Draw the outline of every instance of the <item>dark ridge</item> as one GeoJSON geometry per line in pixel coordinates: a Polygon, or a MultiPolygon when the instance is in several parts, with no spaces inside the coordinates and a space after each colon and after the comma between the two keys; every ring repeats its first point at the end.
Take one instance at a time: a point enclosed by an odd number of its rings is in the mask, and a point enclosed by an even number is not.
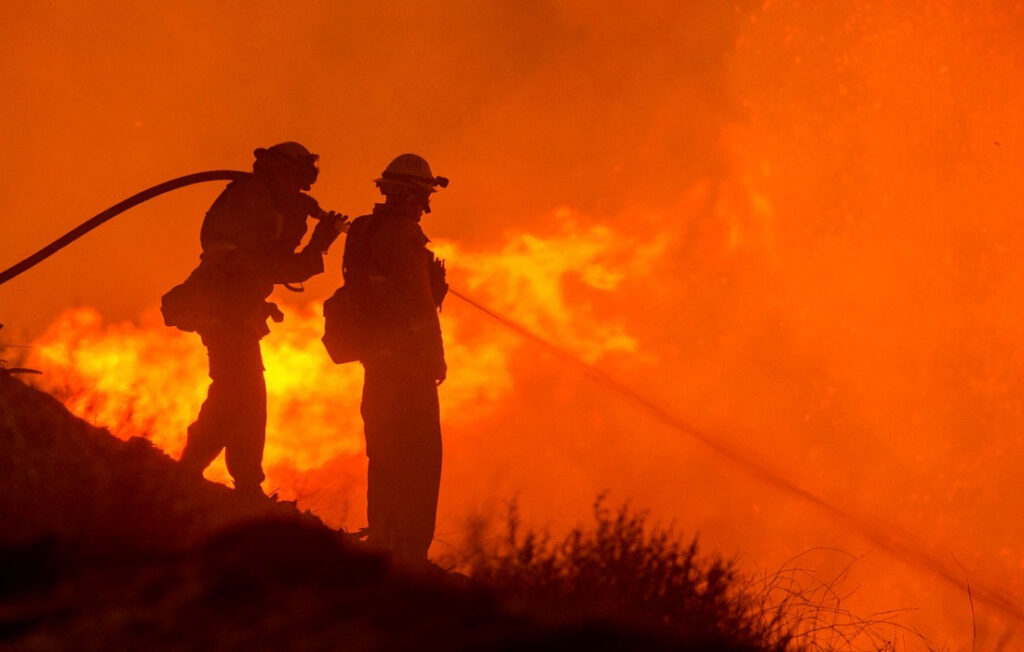
{"type": "Polygon", "coordinates": [[[70,414],[57,400],[9,376],[0,377],[0,646],[21,649],[175,649],[538,650],[761,650],[736,641],[689,638],[681,633],[567,609],[553,614],[548,606],[507,599],[490,587],[435,569],[404,567],[358,546],[349,536],[326,527],[312,515],[299,513],[292,505],[236,495],[230,488],[184,476],[174,461],[141,438],[124,442],[70,414]]]}

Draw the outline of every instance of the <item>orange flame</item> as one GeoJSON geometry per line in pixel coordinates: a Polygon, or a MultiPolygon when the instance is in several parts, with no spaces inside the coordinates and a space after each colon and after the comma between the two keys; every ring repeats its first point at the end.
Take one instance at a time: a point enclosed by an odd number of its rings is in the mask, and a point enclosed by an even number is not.
{"type": "MultiPolygon", "coordinates": [[[[252,146],[298,137],[324,155],[324,173],[313,194],[326,206],[351,209],[376,200],[370,180],[402,142],[419,149],[456,181],[439,199],[427,229],[473,243],[496,243],[511,222],[530,232],[489,251],[440,243],[455,286],[541,333],[709,431],[751,446],[809,487],[894,521],[923,538],[930,556],[963,561],[971,580],[991,579],[1024,596],[1024,527],[1016,516],[1024,451],[1024,314],[1019,294],[1024,241],[1019,224],[1024,134],[1024,9],[1011,2],[813,3],[773,0],[735,3],[541,3],[475,3],[472,12],[438,12],[434,3],[405,3],[402,16],[321,0],[296,13],[283,3],[260,3],[242,31],[233,8],[200,2],[172,14],[138,2],[131,11],[96,11],[92,3],[69,3],[57,13],[46,3],[8,3],[3,132],[9,164],[0,176],[1,258],[12,262],[72,224],[79,213],[202,164],[246,167],[252,146]],[[395,88],[417,101],[395,103],[395,88]],[[582,212],[549,210],[567,203],[582,212]],[[55,74],[68,83],[40,84],[55,74]]],[[[871,546],[723,466],[519,343],[513,336],[451,301],[443,313],[452,376],[442,389],[446,449],[439,539],[467,512],[519,493],[524,515],[555,524],[585,515],[594,493],[607,488],[701,533],[708,545],[771,568],[810,546],[836,546],[860,555],[871,546]]],[[[125,435],[144,432],[174,455],[205,391],[205,356],[195,337],[164,329],[152,317],[135,324],[107,323],[82,310],[54,321],[31,362],[76,411],[125,435]]],[[[318,307],[299,305],[264,343],[271,389],[267,489],[280,488],[335,524],[360,525],[362,497],[358,370],[329,365],[319,349],[318,307]],[[283,429],[286,413],[304,426],[283,429]]],[[[109,319],[131,317],[184,275],[210,188],[167,197],[0,291],[8,335],[37,332],[55,306],[91,304],[109,319]]],[[[965,592],[944,589],[874,553],[858,575],[860,611],[921,607],[909,620],[934,637],[939,648],[971,639],[972,615],[965,592]]],[[[978,649],[1009,649],[1006,622],[978,607],[978,649]]],[[[312,298],[324,298],[330,278],[310,283],[312,298]]]]}
{"type": "MultiPolygon", "coordinates": [[[[39,386],[60,396],[71,411],[122,438],[142,435],[176,458],[184,447],[186,428],[194,420],[208,385],[205,352],[197,336],[155,325],[154,313],[141,326],[132,323],[106,324],[96,309],[80,308],[64,312],[35,344],[31,362],[45,372],[39,386]]],[[[287,317],[263,342],[268,398],[268,434],[265,452],[266,488],[343,521],[360,494],[363,441],[359,406],[363,373],[357,364],[333,365],[323,349],[321,303],[286,308],[287,317]],[[327,476],[339,473],[348,480],[344,488],[327,476]],[[338,494],[329,499],[343,504],[325,504],[324,490],[338,494]]],[[[450,280],[479,291],[504,309],[513,311],[539,330],[551,332],[584,357],[594,361],[607,351],[634,351],[638,345],[621,324],[591,320],[585,307],[572,306],[564,286],[570,284],[594,293],[613,291],[624,273],[641,269],[661,252],[657,243],[638,248],[624,269],[610,265],[627,247],[606,227],[579,228],[565,209],[553,217],[565,222],[560,236],[544,239],[523,233],[498,252],[462,252],[454,243],[438,243],[437,254],[450,259],[450,280]]],[[[508,355],[521,344],[507,332],[495,338],[483,337],[464,322],[464,315],[448,309],[441,314],[450,376],[441,389],[443,427],[468,427],[488,415],[513,386],[508,355]]],[[[207,471],[207,478],[230,484],[225,467],[220,460],[207,471]]]]}

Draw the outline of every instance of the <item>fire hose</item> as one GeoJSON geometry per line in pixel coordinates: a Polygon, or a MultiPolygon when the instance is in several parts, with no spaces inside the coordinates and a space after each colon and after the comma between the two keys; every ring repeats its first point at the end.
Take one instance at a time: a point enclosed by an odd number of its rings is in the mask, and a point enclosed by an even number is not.
{"type": "MultiPolygon", "coordinates": [[[[233,170],[212,170],[187,175],[170,180],[142,191],[110,207],[86,221],[40,250],[0,273],[0,286],[18,276],[111,219],[133,207],[168,192],[191,185],[213,181],[234,181],[247,178],[252,173],[233,170]]],[[[313,214],[314,219],[318,219],[327,213],[313,214]]]]}

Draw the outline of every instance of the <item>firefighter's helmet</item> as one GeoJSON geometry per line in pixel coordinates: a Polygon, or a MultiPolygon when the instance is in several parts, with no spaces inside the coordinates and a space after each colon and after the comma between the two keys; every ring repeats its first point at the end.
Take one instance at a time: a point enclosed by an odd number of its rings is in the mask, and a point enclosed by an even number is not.
{"type": "Polygon", "coordinates": [[[425,191],[429,193],[436,192],[437,187],[446,188],[449,182],[446,177],[434,176],[427,161],[423,158],[415,154],[407,153],[399,156],[392,160],[375,183],[383,189],[388,185],[407,187],[425,191]]]}
{"type": "Polygon", "coordinates": [[[316,180],[319,172],[317,164],[320,155],[312,153],[304,146],[297,142],[291,141],[286,141],[267,148],[257,148],[254,153],[257,163],[275,158],[284,162],[298,173],[301,186],[307,190],[316,180]]]}
{"type": "Polygon", "coordinates": [[[280,156],[296,163],[314,164],[319,160],[319,155],[311,153],[306,147],[297,142],[291,141],[287,141],[272,146],[268,148],[257,148],[254,152],[255,157],[258,159],[270,154],[280,156]]]}

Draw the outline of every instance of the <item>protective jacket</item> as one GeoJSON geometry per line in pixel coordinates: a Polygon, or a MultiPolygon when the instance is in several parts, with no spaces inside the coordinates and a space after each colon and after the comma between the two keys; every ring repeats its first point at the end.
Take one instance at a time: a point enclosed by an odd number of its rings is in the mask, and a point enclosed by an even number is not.
{"type": "MultiPolygon", "coordinates": [[[[438,312],[446,289],[443,266],[427,247],[429,241],[416,221],[385,204],[376,204],[372,214],[359,217],[352,222],[346,240],[343,268],[345,284],[336,296],[344,299],[341,319],[345,325],[337,328],[337,336],[357,340],[354,357],[369,365],[383,363],[414,367],[436,380],[444,379],[445,365],[438,312]]],[[[325,304],[325,315],[331,320],[331,306],[325,304]]],[[[324,342],[331,348],[329,337],[324,342]]]]}
{"type": "Polygon", "coordinates": [[[227,325],[261,337],[269,332],[265,322],[268,316],[280,314],[275,306],[266,301],[275,284],[301,282],[323,271],[322,247],[312,241],[299,252],[295,252],[307,230],[306,217],[319,211],[316,201],[304,193],[279,191],[259,174],[229,184],[207,212],[200,234],[202,249],[199,265],[184,283],[174,288],[163,297],[163,313],[167,324],[188,331],[202,331],[227,325]]]}

